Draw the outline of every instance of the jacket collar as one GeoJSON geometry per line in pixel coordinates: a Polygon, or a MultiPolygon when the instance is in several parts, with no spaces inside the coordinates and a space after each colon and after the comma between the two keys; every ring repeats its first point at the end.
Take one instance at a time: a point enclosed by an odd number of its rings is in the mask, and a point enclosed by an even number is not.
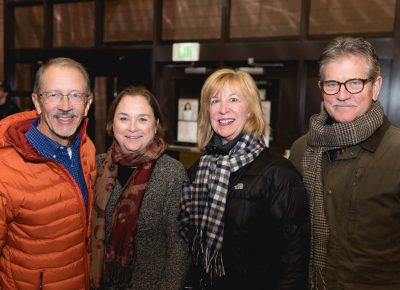
{"type": "Polygon", "coordinates": [[[221,139],[215,132],[212,138],[205,148],[206,154],[211,155],[220,155],[224,156],[229,154],[229,152],[236,144],[242,136],[243,135],[242,133],[237,136],[233,139],[227,143],[223,144],[221,139]]]}
{"type": "Polygon", "coordinates": [[[383,122],[381,126],[368,138],[363,142],[360,145],[363,149],[374,153],[379,146],[386,132],[389,128],[391,125],[390,121],[388,120],[386,116],[384,116],[383,122]]]}
{"type": "MultiPolygon", "coordinates": [[[[0,139],[0,147],[5,147],[12,146],[23,155],[27,158],[33,159],[42,158],[44,157],[37,152],[37,151],[28,141],[25,134],[31,127],[33,122],[38,116],[34,110],[33,111],[25,112],[18,113],[4,119],[0,123],[0,131],[3,135],[0,139]]],[[[88,122],[88,118],[84,118],[81,123],[78,129],[77,135],[79,135],[82,144],[85,142],[87,122],[88,122]]]]}

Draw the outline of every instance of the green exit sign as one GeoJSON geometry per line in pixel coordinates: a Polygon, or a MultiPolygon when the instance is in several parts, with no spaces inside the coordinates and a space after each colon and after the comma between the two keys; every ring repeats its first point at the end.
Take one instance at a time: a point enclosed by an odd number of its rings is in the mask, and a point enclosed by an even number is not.
{"type": "Polygon", "coordinates": [[[174,43],[173,46],[173,53],[172,60],[175,61],[198,61],[199,59],[200,45],[199,43],[189,42],[185,42],[187,43],[174,43]]]}

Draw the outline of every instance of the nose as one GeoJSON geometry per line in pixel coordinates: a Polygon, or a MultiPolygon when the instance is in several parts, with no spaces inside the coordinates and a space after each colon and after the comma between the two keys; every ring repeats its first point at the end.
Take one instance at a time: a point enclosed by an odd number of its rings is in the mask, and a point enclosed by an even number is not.
{"type": "Polygon", "coordinates": [[[224,100],[221,100],[220,104],[220,108],[219,109],[221,110],[219,110],[222,115],[227,113],[229,110],[229,105],[228,101],[224,100]]]}
{"type": "Polygon", "coordinates": [[[129,123],[129,125],[128,130],[132,132],[135,131],[136,127],[136,122],[135,120],[131,120],[129,123]]]}
{"type": "Polygon", "coordinates": [[[72,105],[70,101],[68,96],[67,95],[63,95],[58,105],[60,109],[64,111],[68,111],[72,109],[72,105]]]}
{"type": "Polygon", "coordinates": [[[336,96],[337,99],[341,101],[344,101],[350,98],[351,97],[351,93],[349,93],[345,87],[345,86],[346,85],[342,84],[341,83],[339,91],[336,96]]]}

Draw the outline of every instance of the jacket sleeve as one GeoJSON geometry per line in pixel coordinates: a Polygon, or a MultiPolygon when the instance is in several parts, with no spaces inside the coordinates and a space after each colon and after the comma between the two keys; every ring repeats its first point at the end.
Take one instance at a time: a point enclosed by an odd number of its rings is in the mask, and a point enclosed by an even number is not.
{"type": "Polygon", "coordinates": [[[294,167],[290,166],[289,167],[278,171],[275,175],[274,187],[273,190],[276,195],[275,201],[273,205],[279,218],[280,231],[283,238],[283,242],[281,256],[281,265],[283,265],[280,278],[277,289],[305,289],[307,281],[307,275],[309,252],[309,224],[306,192],[300,174],[296,171],[294,167]]]}
{"type": "Polygon", "coordinates": [[[175,168],[174,176],[170,176],[171,178],[169,182],[168,195],[165,210],[166,221],[167,255],[167,260],[164,275],[162,289],[175,290],[182,288],[184,279],[188,268],[188,246],[181,236],[179,234],[178,214],[180,206],[180,200],[182,188],[182,182],[188,178],[185,170],[181,164],[179,168],[175,168]]]}
{"type": "Polygon", "coordinates": [[[2,254],[2,250],[6,242],[7,235],[8,233],[8,224],[12,218],[12,211],[9,206],[10,204],[7,197],[2,193],[0,191],[0,257],[2,254]]]}

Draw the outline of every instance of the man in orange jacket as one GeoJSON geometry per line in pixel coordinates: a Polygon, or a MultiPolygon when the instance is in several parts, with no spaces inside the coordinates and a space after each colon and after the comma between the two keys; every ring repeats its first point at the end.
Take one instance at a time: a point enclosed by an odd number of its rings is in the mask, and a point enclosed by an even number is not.
{"type": "Polygon", "coordinates": [[[88,289],[88,258],[91,208],[95,175],[95,149],[93,143],[86,134],[87,121],[86,117],[93,99],[88,74],[81,64],[69,58],[55,58],[40,67],[37,73],[32,98],[36,110],[14,114],[0,121],[0,289],[39,289],[54,290],[69,289],[88,289]]]}

